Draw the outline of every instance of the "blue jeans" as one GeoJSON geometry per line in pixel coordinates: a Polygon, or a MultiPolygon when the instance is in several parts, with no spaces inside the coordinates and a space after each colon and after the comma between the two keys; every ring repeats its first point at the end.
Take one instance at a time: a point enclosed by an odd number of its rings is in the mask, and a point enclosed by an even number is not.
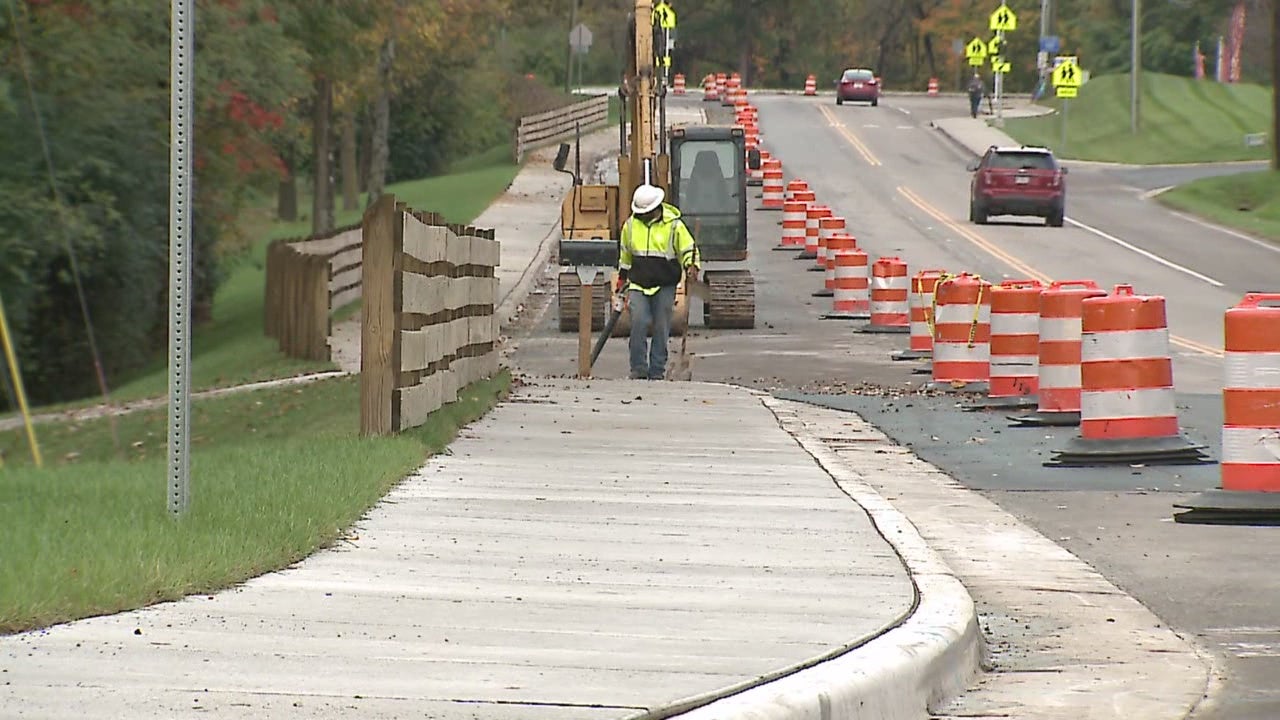
{"type": "Polygon", "coordinates": [[[676,286],[666,286],[651,296],[634,289],[628,291],[628,301],[630,316],[629,352],[630,356],[630,378],[660,380],[664,378],[668,352],[668,341],[674,309],[676,286]],[[652,323],[652,341],[647,337],[652,323]]]}

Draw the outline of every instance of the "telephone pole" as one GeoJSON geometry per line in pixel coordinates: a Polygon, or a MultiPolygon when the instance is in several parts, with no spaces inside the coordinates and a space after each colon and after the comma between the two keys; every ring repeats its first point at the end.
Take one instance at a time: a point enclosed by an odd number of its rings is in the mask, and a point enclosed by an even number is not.
{"type": "Polygon", "coordinates": [[[1140,126],[1140,84],[1141,62],[1141,0],[1132,0],[1131,45],[1131,133],[1137,134],[1140,126]]]}
{"type": "Polygon", "coordinates": [[[1271,140],[1273,149],[1273,169],[1280,173],[1280,0],[1273,0],[1273,13],[1272,36],[1273,50],[1272,54],[1273,62],[1272,72],[1273,94],[1273,131],[1271,140]]]}

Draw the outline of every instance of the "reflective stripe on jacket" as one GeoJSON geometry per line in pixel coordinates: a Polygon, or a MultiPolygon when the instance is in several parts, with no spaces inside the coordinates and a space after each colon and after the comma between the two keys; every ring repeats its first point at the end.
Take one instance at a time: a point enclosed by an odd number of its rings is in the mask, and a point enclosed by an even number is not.
{"type": "Polygon", "coordinates": [[[624,223],[621,233],[619,268],[628,271],[629,287],[649,295],[655,294],[661,287],[678,285],[685,269],[699,264],[695,240],[682,220],[680,210],[664,202],[662,217],[650,225],[632,216],[624,223]]]}

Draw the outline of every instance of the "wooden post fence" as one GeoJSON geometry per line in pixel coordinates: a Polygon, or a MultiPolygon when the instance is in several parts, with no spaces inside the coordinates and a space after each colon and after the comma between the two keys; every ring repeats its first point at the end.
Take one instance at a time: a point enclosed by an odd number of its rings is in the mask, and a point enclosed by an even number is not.
{"type": "Polygon", "coordinates": [[[456,400],[458,391],[472,382],[492,376],[498,369],[498,322],[495,312],[499,285],[495,274],[500,252],[493,231],[442,223],[438,215],[413,212],[386,194],[367,210],[363,220],[361,392],[361,434],[388,435],[422,424],[432,412],[456,400]]]}

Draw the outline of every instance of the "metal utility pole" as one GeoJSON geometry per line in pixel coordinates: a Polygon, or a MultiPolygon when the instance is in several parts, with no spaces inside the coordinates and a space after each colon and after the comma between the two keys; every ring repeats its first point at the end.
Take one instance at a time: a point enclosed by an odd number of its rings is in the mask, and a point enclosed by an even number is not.
{"type": "Polygon", "coordinates": [[[1131,133],[1137,134],[1140,126],[1140,84],[1141,62],[1141,0],[1132,0],[1131,41],[1131,133]]]}
{"type": "Polygon", "coordinates": [[[190,346],[191,257],[191,244],[190,175],[193,141],[192,130],[194,43],[194,0],[171,0],[171,166],[169,308],[170,319],[169,330],[168,464],[167,505],[172,515],[184,515],[189,505],[190,346]]]}
{"type": "Polygon", "coordinates": [[[1273,0],[1273,17],[1272,36],[1273,50],[1272,54],[1273,62],[1272,72],[1273,94],[1273,131],[1271,140],[1273,149],[1273,169],[1280,173],[1280,0],[1273,0]]]}
{"type": "MultiPolygon", "coordinates": [[[[572,92],[572,81],[574,57],[574,48],[572,42],[570,42],[567,49],[566,72],[565,86],[564,91],[567,94],[572,92]]],[[[569,29],[571,33],[577,25],[577,16],[579,4],[579,0],[570,0],[571,10],[569,29]]]]}

